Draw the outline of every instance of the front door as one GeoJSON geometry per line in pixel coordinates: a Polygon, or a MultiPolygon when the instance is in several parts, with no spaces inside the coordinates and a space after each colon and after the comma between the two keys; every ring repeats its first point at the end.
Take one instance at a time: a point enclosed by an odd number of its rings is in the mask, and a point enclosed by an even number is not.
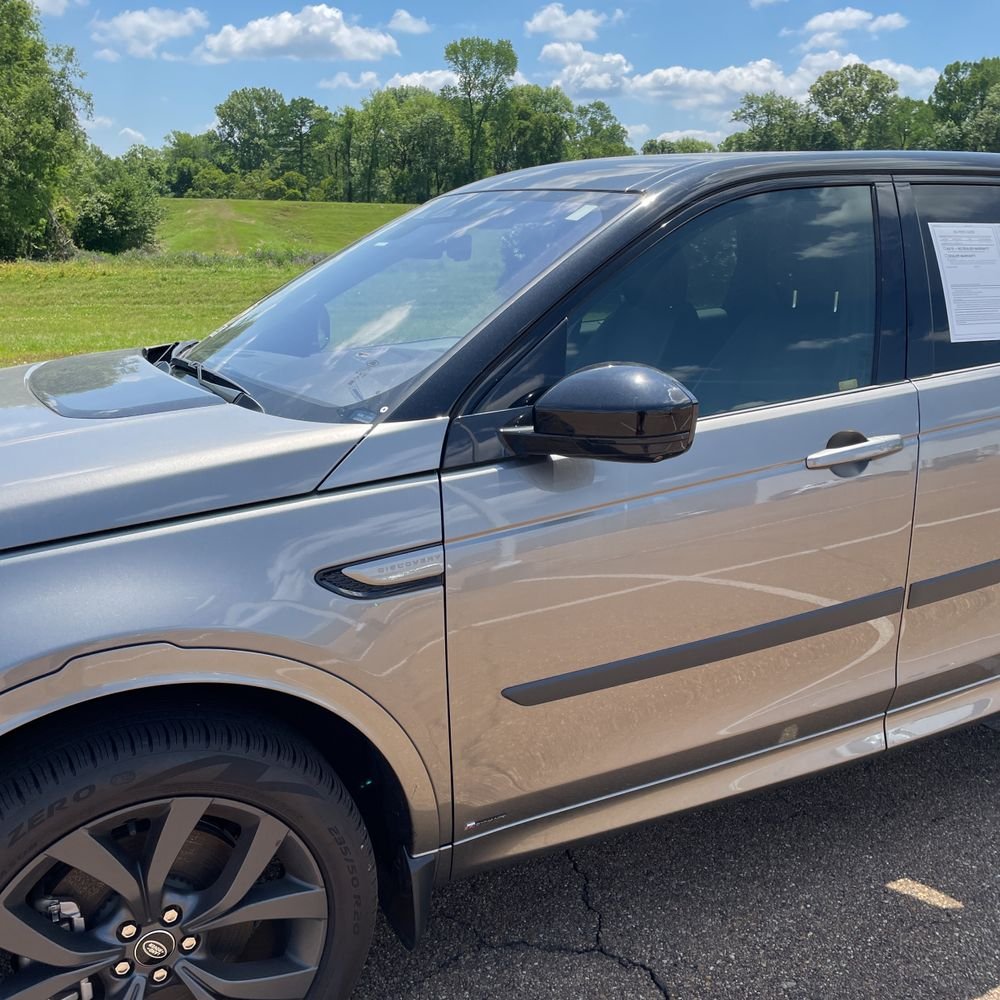
{"type": "Polygon", "coordinates": [[[449,660],[458,869],[463,869],[463,844],[623,794],[872,720],[869,750],[882,749],[881,720],[894,687],[896,645],[913,508],[918,420],[915,389],[908,383],[876,384],[880,305],[875,190],[864,183],[759,192],[716,204],[597,280],[546,320],[546,335],[474,407],[479,414],[495,412],[499,425],[538,388],[571,371],[600,361],[640,361],[670,371],[698,397],[702,411],[692,450],[653,466],[562,458],[489,461],[443,473],[449,660]],[[870,461],[850,461],[866,437],[870,461]]]}

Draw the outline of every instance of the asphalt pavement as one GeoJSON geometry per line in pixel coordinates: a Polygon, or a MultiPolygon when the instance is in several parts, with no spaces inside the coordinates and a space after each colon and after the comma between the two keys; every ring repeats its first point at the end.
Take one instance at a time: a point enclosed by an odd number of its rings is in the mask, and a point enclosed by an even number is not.
{"type": "Polygon", "coordinates": [[[624,835],[453,884],[436,893],[431,930],[416,952],[406,952],[380,921],[370,959],[353,1000],[617,1000],[702,1000],[760,998],[1000,1000],[1000,726],[992,722],[769,792],[665,820],[624,835]]]}

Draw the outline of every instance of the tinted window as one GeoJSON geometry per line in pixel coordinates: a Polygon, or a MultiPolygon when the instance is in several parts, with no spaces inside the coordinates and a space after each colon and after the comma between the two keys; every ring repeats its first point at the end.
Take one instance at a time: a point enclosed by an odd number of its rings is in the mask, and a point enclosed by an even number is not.
{"type": "Polygon", "coordinates": [[[954,343],[950,342],[950,327],[938,261],[930,234],[929,223],[987,223],[1000,224],[1000,187],[984,185],[914,185],[912,189],[916,205],[924,248],[931,296],[931,331],[920,335],[931,342],[930,363],[932,372],[944,372],[1000,362],[1000,341],[954,343]]]}
{"type": "Polygon", "coordinates": [[[578,368],[605,361],[637,361],[665,370],[683,382],[698,397],[703,415],[845,391],[872,384],[876,328],[876,259],[872,197],[870,187],[835,187],[771,192],[740,199],[706,212],[657,244],[575,305],[564,322],[491,396],[485,408],[495,409],[518,405],[535,392],[578,368]]]}

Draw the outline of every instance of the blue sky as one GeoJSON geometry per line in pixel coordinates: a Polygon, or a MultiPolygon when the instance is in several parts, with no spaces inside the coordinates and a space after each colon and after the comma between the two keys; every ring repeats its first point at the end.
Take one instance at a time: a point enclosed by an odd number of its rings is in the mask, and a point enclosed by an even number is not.
{"type": "Polygon", "coordinates": [[[925,97],[946,62],[1000,54],[1000,4],[995,0],[903,0],[842,5],[822,0],[611,0],[611,4],[507,1],[489,4],[444,0],[346,0],[343,5],[286,3],[280,0],[142,5],[103,0],[37,0],[48,40],[74,45],[95,101],[94,119],[86,125],[93,140],[110,152],[120,152],[137,140],[158,146],[169,130],[202,131],[213,123],[215,105],[238,86],[272,86],[288,96],[309,96],[332,108],[358,101],[374,86],[403,81],[439,87],[445,81],[443,50],[448,41],[469,34],[510,38],[519,55],[521,77],[530,82],[561,85],[578,103],[600,98],[609,102],[638,146],[647,137],[689,133],[715,140],[733,130],[728,117],[743,91],[774,89],[800,98],[817,74],[859,59],[895,74],[907,95],[925,97]]]}

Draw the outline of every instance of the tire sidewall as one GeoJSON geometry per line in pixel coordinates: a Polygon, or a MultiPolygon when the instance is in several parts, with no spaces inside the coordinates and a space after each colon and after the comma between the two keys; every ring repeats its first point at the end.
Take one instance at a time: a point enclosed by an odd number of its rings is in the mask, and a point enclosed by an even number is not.
{"type": "Polygon", "coordinates": [[[326,769],[313,780],[301,770],[263,755],[207,747],[199,749],[146,749],[128,759],[75,768],[0,813],[0,888],[5,887],[48,847],[77,828],[110,813],[147,802],[181,796],[203,796],[230,799],[267,811],[287,825],[309,848],[325,879],[330,906],[328,932],[324,956],[309,995],[310,1000],[337,1000],[348,995],[363,964],[370,943],[377,905],[372,850],[344,789],[326,769]]]}

